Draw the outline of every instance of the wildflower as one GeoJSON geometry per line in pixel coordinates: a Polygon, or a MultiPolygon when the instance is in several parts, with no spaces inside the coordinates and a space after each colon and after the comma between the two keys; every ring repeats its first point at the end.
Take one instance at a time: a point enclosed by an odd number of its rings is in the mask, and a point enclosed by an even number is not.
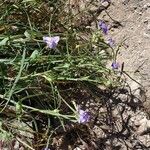
{"type": "Polygon", "coordinates": [[[114,61],[111,65],[113,69],[118,69],[119,67],[119,63],[115,62],[114,61]]]}
{"type": "Polygon", "coordinates": [[[114,46],[115,42],[112,38],[109,38],[108,41],[108,43],[111,47],[114,46]]]}
{"type": "Polygon", "coordinates": [[[49,48],[54,48],[52,49],[56,48],[57,45],[60,39],[60,37],[59,36],[56,36],[52,37],[43,37],[43,41],[46,43],[49,48]]]}
{"type": "Polygon", "coordinates": [[[105,23],[104,21],[100,21],[98,24],[100,28],[103,32],[105,34],[109,33],[108,32],[108,27],[105,23]]]}
{"type": "Polygon", "coordinates": [[[79,112],[79,116],[78,121],[80,123],[84,123],[89,122],[90,118],[90,117],[89,113],[83,110],[79,109],[78,114],[79,112]]]}

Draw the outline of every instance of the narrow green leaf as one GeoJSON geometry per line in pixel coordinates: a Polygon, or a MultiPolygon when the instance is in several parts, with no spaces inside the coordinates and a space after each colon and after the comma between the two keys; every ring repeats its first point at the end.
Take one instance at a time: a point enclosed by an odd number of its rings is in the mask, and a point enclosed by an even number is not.
{"type": "Polygon", "coordinates": [[[1,41],[0,42],[0,46],[2,46],[6,45],[8,40],[10,39],[8,38],[9,37],[5,38],[1,41]]]}

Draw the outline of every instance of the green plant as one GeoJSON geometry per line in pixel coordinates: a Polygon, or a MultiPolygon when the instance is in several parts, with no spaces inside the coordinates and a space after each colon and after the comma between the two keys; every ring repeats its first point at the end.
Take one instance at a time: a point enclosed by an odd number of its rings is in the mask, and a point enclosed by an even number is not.
{"type": "MultiPolygon", "coordinates": [[[[98,29],[93,30],[81,25],[80,16],[83,13],[88,13],[88,10],[82,10],[82,13],[78,13],[74,14],[70,4],[66,1],[57,0],[53,1],[31,0],[19,0],[12,2],[4,1],[0,6],[1,10],[0,29],[0,57],[0,96],[1,102],[0,111],[2,115],[6,115],[7,122],[3,124],[9,123],[8,128],[14,128],[11,122],[11,118],[24,123],[29,127],[29,131],[25,131],[32,133],[32,137],[26,140],[27,145],[25,144],[30,150],[32,146],[36,149],[45,147],[46,141],[48,146],[55,129],[61,127],[65,130],[67,124],[71,122],[76,123],[78,120],[78,111],[75,106],[80,104],[75,97],[77,93],[82,94],[85,85],[90,84],[97,86],[99,85],[107,87],[113,86],[114,78],[111,77],[111,69],[106,68],[106,64],[109,59],[112,59],[113,51],[109,44],[106,43],[100,30],[98,29]],[[52,37],[60,37],[56,39],[52,41],[52,37]]],[[[26,136],[18,132],[22,137],[26,136]]],[[[19,135],[13,134],[17,137],[19,135]]],[[[2,134],[5,135],[6,132],[2,134]]]]}

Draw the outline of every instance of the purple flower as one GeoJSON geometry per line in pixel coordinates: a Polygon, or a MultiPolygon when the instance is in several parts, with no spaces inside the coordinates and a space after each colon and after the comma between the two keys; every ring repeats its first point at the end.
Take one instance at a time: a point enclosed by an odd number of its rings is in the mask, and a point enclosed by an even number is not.
{"type": "Polygon", "coordinates": [[[109,38],[108,41],[108,43],[111,47],[114,46],[115,42],[112,38],[109,38]]]}
{"type": "Polygon", "coordinates": [[[79,117],[78,122],[80,123],[84,123],[89,122],[90,118],[90,117],[89,113],[84,111],[84,110],[79,109],[78,114],[79,112],[79,117]]]}
{"type": "Polygon", "coordinates": [[[119,63],[115,62],[114,61],[111,65],[113,69],[118,69],[119,67],[119,63]]]}
{"type": "Polygon", "coordinates": [[[46,43],[49,48],[54,48],[52,49],[56,48],[57,45],[60,39],[60,37],[59,36],[56,36],[52,37],[43,37],[43,41],[46,43]]]}
{"type": "Polygon", "coordinates": [[[105,34],[109,33],[108,32],[108,27],[105,23],[104,21],[100,21],[98,24],[100,28],[103,32],[105,34]]]}

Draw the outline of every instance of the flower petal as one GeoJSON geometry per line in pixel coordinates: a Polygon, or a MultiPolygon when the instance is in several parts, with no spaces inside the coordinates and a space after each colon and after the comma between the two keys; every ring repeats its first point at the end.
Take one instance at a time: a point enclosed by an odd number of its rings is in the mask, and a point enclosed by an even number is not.
{"type": "Polygon", "coordinates": [[[78,122],[80,123],[84,123],[89,122],[90,118],[90,116],[88,112],[84,112],[86,111],[80,109],[78,112],[79,113],[79,117],[78,122]]]}
{"type": "Polygon", "coordinates": [[[119,67],[119,63],[115,62],[114,61],[111,65],[113,69],[118,69],[119,67]]]}
{"type": "Polygon", "coordinates": [[[112,38],[110,38],[108,39],[108,43],[112,48],[114,46],[115,42],[112,38]]]}
{"type": "Polygon", "coordinates": [[[109,33],[108,32],[108,27],[104,21],[100,21],[98,24],[100,28],[103,32],[105,34],[109,33]]]}
{"type": "Polygon", "coordinates": [[[51,37],[43,37],[43,41],[47,43],[47,42],[51,40],[51,37]]]}
{"type": "Polygon", "coordinates": [[[59,36],[56,36],[52,37],[43,37],[43,41],[46,43],[49,48],[56,48],[57,45],[60,39],[60,37],[59,36]]]}
{"type": "Polygon", "coordinates": [[[56,37],[52,37],[52,39],[57,45],[60,39],[60,37],[58,36],[54,36],[56,37]]]}

